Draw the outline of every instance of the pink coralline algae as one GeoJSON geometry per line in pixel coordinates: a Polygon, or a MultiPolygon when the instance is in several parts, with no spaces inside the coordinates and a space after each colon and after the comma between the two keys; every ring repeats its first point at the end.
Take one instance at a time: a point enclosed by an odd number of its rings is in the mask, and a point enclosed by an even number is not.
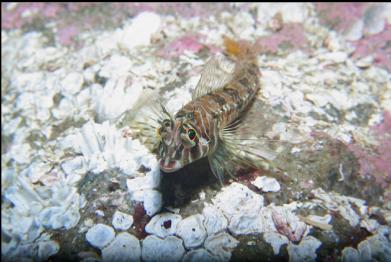
{"type": "Polygon", "coordinates": [[[78,33],[79,32],[77,27],[75,26],[70,25],[62,28],[58,31],[59,42],[64,45],[71,45],[73,42],[74,38],[78,33]]]}
{"type": "Polygon", "coordinates": [[[387,24],[385,28],[382,32],[364,38],[353,42],[355,49],[353,56],[353,58],[357,58],[357,59],[371,55],[374,57],[374,63],[387,69],[391,72],[391,25],[387,24]]]}
{"type": "Polygon", "coordinates": [[[199,41],[202,37],[198,35],[189,35],[178,38],[166,46],[162,49],[158,51],[158,55],[160,55],[166,58],[170,58],[177,57],[181,55],[186,51],[194,52],[195,53],[201,50],[204,45],[199,42],[199,41]]]}
{"type": "Polygon", "coordinates": [[[304,30],[301,24],[297,23],[288,23],[290,24],[285,24],[281,30],[271,35],[262,37],[257,40],[257,45],[261,53],[276,53],[280,50],[293,49],[302,49],[306,50],[307,40],[304,34],[304,30]]]}
{"type": "Polygon", "coordinates": [[[318,13],[321,23],[322,23],[335,30],[340,32],[344,32],[350,29],[351,27],[357,20],[362,18],[368,5],[369,4],[363,3],[316,3],[316,9],[318,13]]]}
{"type": "Polygon", "coordinates": [[[198,16],[203,17],[220,12],[221,12],[230,8],[228,3],[177,3],[173,2],[169,3],[114,3],[112,8],[120,9],[129,9],[131,12],[136,14],[140,12],[146,11],[155,12],[160,14],[164,14],[179,15],[185,17],[191,17],[198,16]]]}
{"type": "Polygon", "coordinates": [[[357,144],[352,144],[348,145],[349,149],[354,153],[358,160],[360,165],[360,175],[365,177],[370,176],[375,177],[375,182],[384,188],[388,187],[391,183],[391,161],[390,163],[391,155],[391,113],[386,111],[384,113],[384,122],[371,128],[378,139],[378,144],[373,150],[373,152],[369,152],[369,150],[357,144]]]}
{"type": "Polygon", "coordinates": [[[35,17],[47,18],[51,18],[55,17],[64,10],[64,6],[60,4],[46,3],[20,3],[16,4],[13,8],[10,3],[1,3],[2,12],[1,25],[2,29],[7,29],[20,28],[25,24],[30,22],[35,17]],[[25,15],[26,13],[32,14],[26,17],[25,15]]]}

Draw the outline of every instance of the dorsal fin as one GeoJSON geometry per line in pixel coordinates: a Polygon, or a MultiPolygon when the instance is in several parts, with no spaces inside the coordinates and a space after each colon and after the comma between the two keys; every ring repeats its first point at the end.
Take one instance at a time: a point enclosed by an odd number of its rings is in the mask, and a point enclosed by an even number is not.
{"type": "Polygon", "coordinates": [[[224,36],[224,41],[225,51],[228,55],[234,59],[239,60],[253,60],[256,64],[256,60],[257,50],[256,44],[251,44],[250,42],[246,41],[236,41],[228,37],[224,36]]]}
{"type": "Polygon", "coordinates": [[[215,56],[208,61],[205,65],[203,70],[201,74],[201,77],[193,93],[192,98],[193,100],[197,98],[210,93],[216,90],[223,88],[226,84],[232,80],[234,74],[235,68],[235,63],[223,55],[221,54],[215,56]]]}

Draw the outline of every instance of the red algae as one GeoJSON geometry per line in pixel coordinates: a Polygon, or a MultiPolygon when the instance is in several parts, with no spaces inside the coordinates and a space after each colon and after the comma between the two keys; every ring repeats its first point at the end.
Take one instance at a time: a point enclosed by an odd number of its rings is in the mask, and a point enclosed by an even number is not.
{"type": "Polygon", "coordinates": [[[70,45],[72,44],[75,37],[79,32],[78,28],[76,26],[72,25],[68,26],[66,26],[60,29],[59,30],[58,32],[59,42],[64,45],[70,45]]]}
{"type": "Polygon", "coordinates": [[[261,53],[276,53],[280,50],[293,49],[293,50],[297,49],[301,49],[306,50],[307,40],[304,34],[304,29],[302,24],[296,23],[288,23],[290,24],[285,24],[281,30],[273,34],[259,38],[256,43],[261,53]]]}
{"type": "Polygon", "coordinates": [[[316,9],[318,13],[321,23],[337,31],[342,32],[349,30],[354,23],[359,19],[362,18],[368,5],[364,3],[316,3],[316,9]]]}
{"type": "Polygon", "coordinates": [[[371,55],[375,56],[374,57],[374,63],[387,69],[391,72],[391,56],[390,58],[391,50],[391,25],[387,24],[385,28],[382,32],[372,35],[366,37],[362,39],[352,42],[355,47],[355,50],[352,57],[357,59],[371,55]]]}
{"type": "Polygon", "coordinates": [[[375,182],[384,188],[387,188],[391,183],[391,161],[390,163],[391,155],[391,114],[385,110],[384,115],[384,120],[381,124],[374,126],[371,128],[374,132],[378,141],[378,145],[372,150],[365,148],[358,144],[349,144],[348,147],[354,154],[357,158],[359,162],[360,167],[359,174],[364,177],[371,176],[375,178],[375,182]]]}
{"type": "Polygon", "coordinates": [[[146,231],[145,230],[145,226],[147,225],[151,218],[147,215],[143,205],[142,203],[137,203],[135,206],[133,215],[134,223],[135,234],[137,238],[142,239],[146,237],[147,235],[146,231]]]}

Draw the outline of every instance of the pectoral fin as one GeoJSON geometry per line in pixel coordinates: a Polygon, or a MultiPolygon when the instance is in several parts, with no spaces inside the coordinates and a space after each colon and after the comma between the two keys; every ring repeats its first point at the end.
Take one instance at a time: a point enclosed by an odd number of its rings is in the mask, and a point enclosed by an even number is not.
{"type": "Polygon", "coordinates": [[[218,146],[213,155],[209,157],[212,170],[221,182],[226,172],[233,177],[238,167],[249,167],[265,169],[279,169],[279,162],[281,159],[282,152],[287,153],[298,142],[293,139],[286,140],[288,134],[295,133],[297,128],[284,117],[273,112],[271,106],[262,101],[258,100],[252,104],[250,109],[239,119],[219,131],[219,139],[218,146]],[[288,127],[288,131],[281,130],[281,126],[288,127]]]}

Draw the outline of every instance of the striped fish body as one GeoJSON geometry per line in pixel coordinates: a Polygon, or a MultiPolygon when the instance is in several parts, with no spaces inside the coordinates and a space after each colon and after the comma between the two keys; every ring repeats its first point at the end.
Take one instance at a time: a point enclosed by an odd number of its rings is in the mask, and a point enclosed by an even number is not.
{"type": "Polygon", "coordinates": [[[229,83],[224,87],[213,92],[200,97],[192,101],[183,107],[175,116],[176,121],[180,122],[191,123],[201,137],[207,139],[209,142],[201,154],[203,156],[206,149],[207,154],[213,153],[218,145],[217,140],[220,130],[232,123],[241,116],[251,103],[260,88],[259,77],[259,68],[253,63],[246,63],[229,83]]]}
{"type": "MultiPolygon", "coordinates": [[[[207,156],[211,162],[212,170],[220,179],[221,174],[217,174],[212,165],[215,161],[215,157],[223,152],[224,148],[222,148],[223,140],[221,135],[221,131],[228,127],[238,119],[248,109],[260,88],[259,78],[260,74],[258,67],[255,61],[254,56],[245,54],[250,50],[243,48],[241,51],[239,46],[235,46],[235,52],[228,52],[234,65],[228,70],[229,66],[220,65],[221,70],[216,69],[222,61],[211,61],[206,65],[192,100],[176,113],[177,114],[160,129],[161,141],[159,148],[160,162],[160,168],[166,172],[173,172],[190,163],[207,156]]],[[[231,42],[231,45],[236,43],[231,42]]]]}

